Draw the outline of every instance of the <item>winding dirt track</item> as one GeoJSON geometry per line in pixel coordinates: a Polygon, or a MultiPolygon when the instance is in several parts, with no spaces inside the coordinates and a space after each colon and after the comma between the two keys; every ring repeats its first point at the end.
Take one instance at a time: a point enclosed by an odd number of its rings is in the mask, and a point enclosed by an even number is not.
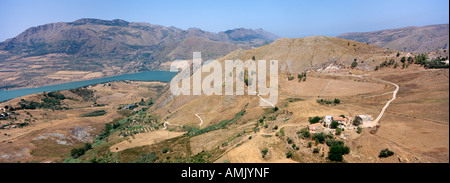
{"type": "Polygon", "coordinates": [[[373,121],[363,124],[363,127],[373,127],[377,125],[380,119],[381,119],[385,112],[387,108],[388,106],[389,108],[390,103],[396,99],[396,96],[399,90],[399,86],[397,84],[387,81],[382,80],[380,79],[376,79],[376,80],[393,85],[397,88],[393,91],[393,96],[391,100],[388,101],[382,109],[380,113],[377,118],[373,121]]]}
{"type": "Polygon", "coordinates": [[[269,104],[274,108],[275,107],[274,104],[271,103],[261,97],[259,92],[258,91],[257,95],[260,99],[269,104]]]}
{"type": "MultiPolygon", "coordinates": [[[[167,128],[167,125],[171,125],[178,126],[182,127],[184,125],[173,124],[167,123],[169,122],[164,122],[163,126],[164,125],[163,131],[164,130],[167,128]]],[[[199,125],[201,128],[201,126],[203,123],[203,121],[201,117],[197,115],[199,114],[197,113],[194,115],[197,116],[200,120],[201,121],[199,125]]]]}

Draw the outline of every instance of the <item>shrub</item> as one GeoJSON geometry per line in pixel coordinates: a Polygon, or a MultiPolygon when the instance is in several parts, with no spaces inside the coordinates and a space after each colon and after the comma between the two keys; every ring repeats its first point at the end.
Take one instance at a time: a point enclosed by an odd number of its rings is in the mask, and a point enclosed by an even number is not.
{"type": "Polygon", "coordinates": [[[383,150],[382,149],[379,155],[380,158],[385,158],[393,155],[394,153],[395,152],[391,151],[387,148],[383,150]]]}
{"type": "Polygon", "coordinates": [[[292,158],[293,154],[290,150],[289,152],[286,153],[286,158],[292,158]]]}
{"type": "Polygon", "coordinates": [[[320,143],[322,143],[323,144],[325,140],[326,136],[322,131],[321,133],[317,133],[314,135],[314,139],[320,143]]]}
{"type": "Polygon", "coordinates": [[[335,132],[336,135],[341,135],[342,131],[342,129],[341,128],[337,128],[335,132]]]}
{"type": "Polygon", "coordinates": [[[316,154],[320,152],[320,149],[318,148],[314,148],[313,151],[314,154],[316,154]]]}
{"type": "Polygon", "coordinates": [[[303,139],[307,139],[311,138],[311,135],[309,131],[305,128],[304,128],[300,130],[300,135],[303,139]]]}
{"type": "Polygon", "coordinates": [[[328,159],[332,161],[339,161],[337,162],[343,161],[343,155],[351,153],[350,152],[350,148],[347,146],[342,145],[344,144],[336,144],[332,146],[331,147],[328,155],[328,159]]]}
{"type": "Polygon", "coordinates": [[[162,150],[162,154],[163,152],[164,154],[168,152],[169,151],[168,148],[163,148],[162,150]]]}
{"type": "Polygon", "coordinates": [[[92,112],[83,114],[82,113],[81,117],[93,117],[105,115],[107,112],[104,110],[97,110],[92,112]]]}
{"type": "Polygon", "coordinates": [[[141,157],[137,158],[135,162],[136,163],[154,163],[158,158],[158,156],[153,152],[152,152],[148,154],[141,154],[141,157]]]}
{"type": "Polygon", "coordinates": [[[263,157],[264,159],[267,154],[269,150],[270,149],[266,148],[262,150],[262,159],[263,157]]]}
{"type": "Polygon", "coordinates": [[[330,128],[335,129],[339,126],[339,123],[335,121],[332,121],[330,125],[330,128]]]}
{"type": "Polygon", "coordinates": [[[273,109],[274,111],[275,112],[279,110],[279,108],[275,106],[273,109]]]}
{"type": "Polygon", "coordinates": [[[355,68],[358,64],[355,60],[351,65],[351,68],[355,68]]]}
{"type": "Polygon", "coordinates": [[[293,142],[293,140],[292,139],[288,137],[287,142],[289,143],[287,144],[292,144],[293,142]]]}
{"type": "Polygon", "coordinates": [[[84,147],[80,148],[75,148],[71,150],[71,155],[73,158],[77,158],[85,154],[88,150],[92,149],[92,145],[90,143],[86,143],[85,142],[84,147]]]}
{"type": "Polygon", "coordinates": [[[309,117],[309,121],[311,125],[312,124],[320,122],[321,119],[323,119],[318,116],[314,116],[316,117],[311,117],[313,118],[309,117]]]}
{"type": "Polygon", "coordinates": [[[363,128],[358,126],[357,131],[358,134],[361,134],[363,129],[363,128]]]}
{"type": "Polygon", "coordinates": [[[336,104],[340,104],[340,99],[336,99],[335,97],[334,102],[336,104]]]}

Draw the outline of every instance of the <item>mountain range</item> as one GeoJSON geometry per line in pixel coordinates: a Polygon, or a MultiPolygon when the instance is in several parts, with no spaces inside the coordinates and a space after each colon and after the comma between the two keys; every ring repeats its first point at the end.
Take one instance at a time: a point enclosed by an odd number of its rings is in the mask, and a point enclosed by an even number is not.
{"type": "Polygon", "coordinates": [[[378,31],[369,32],[347,33],[342,34],[337,36],[339,38],[352,40],[360,42],[372,44],[378,46],[400,51],[418,53],[423,53],[436,51],[440,49],[449,49],[449,24],[437,24],[439,25],[421,26],[413,26],[396,29],[390,29],[378,31]]]}
{"type": "MultiPolygon", "coordinates": [[[[116,75],[123,73],[160,69],[161,64],[168,61],[192,59],[192,52],[201,50],[203,59],[214,59],[219,58],[237,49],[248,49],[258,47],[274,41],[278,36],[260,29],[253,30],[241,28],[214,33],[195,28],[185,30],[174,27],[167,27],[145,23],[129,22],[117,19],[111,20],[89,19],[85,18],[70,22],[52,23],[29,28],[17,36],[0,43],[0,66],[3,72],[17,72],[12,78],[0,81],[0,87],[15,87],[32,86],[40,82],[35,79],[59,71],[75,71],[98,72],[98,76],[116,75]],[[18,82],[15,78],[20,78],[18,82]]],[[[56,79],[48,78],[39,78],[49,80],[45,83],[51,83],[56,79]]]]}

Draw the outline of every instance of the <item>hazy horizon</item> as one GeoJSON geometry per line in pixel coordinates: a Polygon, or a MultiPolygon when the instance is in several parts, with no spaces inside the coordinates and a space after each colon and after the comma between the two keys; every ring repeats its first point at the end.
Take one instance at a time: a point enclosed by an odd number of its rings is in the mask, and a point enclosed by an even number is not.
{"type": "Polygon", "coordinates": [[[183,29],[196,28],[215,33],[237,28],[257,29],[261,28],[282,37],[291,38],[296,38],[316,35],[333,36],[349,32],[365,32],[414,26],[422,26],[449,23],[449,1],[440,0],[426,1],[422,0],[406,1],[402,0],[393,2],[387,0],[375,1],[360,1],[350,0],[338,2],[334,1],[317,2],[297,1],[249,1],[241,2],[237,1],[215,2],[198,0],[186,2],[182,1],[155,1],[111,2],[102,0],[93,2],[84,0],[78,1],[56,1],[52,0],[32,1],[27,0],[21,1],[1,0],[0,5],[0,41],[12,38],[31,27],[56,22],[70,22],[83,18],[92,18],[108,20],[119,19],[131,22],[143,22],[165,26],[172,26],[183,29]]]}

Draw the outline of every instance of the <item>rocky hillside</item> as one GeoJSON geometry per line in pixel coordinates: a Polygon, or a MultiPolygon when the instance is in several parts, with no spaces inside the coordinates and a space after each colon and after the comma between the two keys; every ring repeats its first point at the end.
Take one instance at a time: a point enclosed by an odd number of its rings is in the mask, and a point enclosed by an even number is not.
{"type": "MultiPolygon", "coordinates": [[[[156,69],[160,69],[160,64],[168,61],[192,59],[192,51],[201,51],[204,59],[214,59],[219,58],[237,49],[248,49],[268,44],[278,37],[261,29],[255,30],[241,28],[217,33],[213,33],[194,28],[184,30],[174,27],[167,27],[145,23],[137,23],[118,20],[81,19],[73,22],[52,23],[30,28],[15,37],[0,43],[0,64],[1,72],[16,72],[12,75],[8,74],[12,78],[4,78],[0,75],[0,87],[12,88],[35,85],[32,78],[40,77],[60,71],[79,71],[96,72],[103,76],[156,69]]],[[[53,83],[50,81],[46,81],[41,84],[53,83]]]]}
{"type": "Polygon", "coordinates": [[[25,31],[16,37],[0,43],[0,49],[6,51],[14,55],[19,55],[24,57],[45,55],[52,53],[60,53],[78,57],[111,57],[121,59],[133,59],[134,56],[149,61],[164,61],[172,59],[187,59],[187,57],[175,57],[172,55],[183,55],[185,50],[178,47],[190,46],[193,40],[204,47],[197,47],[197,51],[204,51],[211,52],[211,58],[222,56],[238,48],[249,48],[269,43],[278,37],[262,30],[241,29],[230,30],[218,33],[213,33],[194,28],[184,30],[173,27],[167,27],[145,23],[134,23],[116,19],[111,21],[95,19],[81,19],[73,22],[53,23],[30,28],[25,31]],[[166,57],[167,53],[173,56],[166,57]]]}
{"type": "Polygon", "coordinates": [[[434,25],[419,27],[408,27],[397,29],[393,29],[370,32],[350,33],[346,33],[336,36],[339,38],[348,39],[360,42],[372,44],[377,46],[384,47],[391,49],[396,50],[407,52],[420,53],[432,52],[441,49],[449,49],[449,24],[441,24],[439,25],[434,25]]]}
{"type": "Polygon", "coordinates": [[[277,40],[270,44],[257,48],[249,50],[237,50],[220,59],[221,60],[233,60],[237,59],[246,60],[250,59],[254,56],[256,60],[278,60],[281,71],[284,71],[294,73],[299,73],[311,70],[317,70],[324,69],[332,64],[342,68],[349,67],[354,61],[358,62],[356,68],[370,70],[374,69],[375,66],[388,58],[395,57],[396,52],[383,48],[367,44],[354,41],[331,37],[321,36],[313,36],[311,37],[292,39],[283,38],[277,40]]]}

